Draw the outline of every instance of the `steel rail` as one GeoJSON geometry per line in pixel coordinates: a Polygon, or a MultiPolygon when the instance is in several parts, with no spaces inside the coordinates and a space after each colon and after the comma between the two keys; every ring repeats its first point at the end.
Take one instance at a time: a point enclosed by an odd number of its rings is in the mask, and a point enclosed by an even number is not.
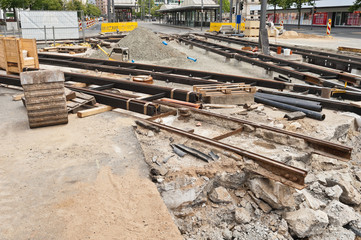
{"type": "Polygon", "coordinates": [[[266,157],[243,149],[220,142],[219,141],[202,136],[192,133],[187,132],[180,129],[147,120],[141,120],[151,125],[153,125],[161,129],[181,135],[217,147],[230,151],[242,156],[253,160],[262,167],[283,179],[275,179],[287,185],[294,187],[298,189],[302,189],[305,187],[304,180],[307,174],[305,170],[290,166],[283,163],[266,157]]]}
{"type": "MultiPolygon", "coordinates": [[[[297,92],[302,92],[309,91],[310,94],[321,94],[321,87],[308,85],[288,83],[267,79],[246,77],[219,73],[185,69],[161,66],[144,64],[123,62],[98,59],[69,56],[48,54],[39,53],[39,57],[40,63],[45,64],[78,68],[86,67],[90,70],[98,70],[108,72],[123,74],[134,74],[132,75],[142,74],[151,75],[154,79],[179,83],[188,85],[205,84],[213,84],[217,81],[222,82],[230,82],[252,84],[256,86],[271,88],[280,90],[289,88],[297,92]],[[85,65],[77,63],[88,63],[85,65]],[[106,66],[111,66],[114,68],[109,68],[106,66]]],[[[361,93],[348,90],[341,94],[334,94],[335,97],[357,101],[361,101],[361,93]]],[[[335,87],[335,84],[331,83],[328,81],[323,81],[323,87],[335,87]]]]}
{"type": "MultiPolygon", "coordinates": [[[[270,44],[270,50],[277,51],[278,46],[291,49],[294,53],[302,55],[304,58],[310,60],[307,62],[330,68],[335,69],[351,72],[352,69],[361,69],[361,58],[353,57],[345,55],[338,54],[319,51],[301,48],[279,44],[270,44]]],[[[244,46],[247,45],[254,46],[258,46],[257,42],[241,39],[237,39],[237,38],[214,35],[208,33],[204,34],[195,33],[194,35],[203,37],[231,43],[244,46]]]]}
{"type": "Polygon", "coordinates": [[[146,84],[125,80],[89,75],[76,73],[64,72],[66,82],[67,81],[73,81],[85,83],[90,84],[102,85],[114,83],[114,88],[117,88],[131,91],[145,93],[153,95],[163,93],[165,93],[165,97],[178,100],[190,102],[198,102],[201,98],[201,94],[191,91],[187,91],[182,89],[159,86],[150,84],[146,84]]]}
{"type": "MultiPolygon", "coordinates": [[[[305,141],[316,150],[320,154],[343,160],[347,160],[351,158],[352,148],[342,145],[319,139],[304,135],[265,125],[260,124],[250,121],[223,115],[206,111],[200,109],[188,108],[192,112],[212,117],[214,117],[230,121],[237,122],[241,124],[246,124],[254,127],[263,129],[271,131],[301,139],[305,141]]],[[[66,81],[70,76],[75,78],[70,78],[70,80],[79,81],[79,80],[86,83],[91,83],[99,85],[103,85],[119,81],[119,80],[108,78],[99,78],[99,77],[82,74],[69,73],[65,73],[66,81]],[[91,80],[87,80],[87,78],[91,78],[91,80]]],[[[10,85],[21,86],[19,76],[0,75],[0,83],[4,83],[10,85]]],[[[176,108],[183,107],[185,106],[179,106],[175,104],[169,104],[156,100],[155,99],[154,103],[161,105],[169,105],[176,108]]],[[[117,94],[112,94],[103,92],[103,94],[107,94],[109,96],[120,96],[117,94]]],[[[152,92],[148,91],[148,94],[157,94],[160,93],[156,91],[152,92]]],[[[115,84],[114,88],[118,88],[122,89],[122,85],[117,85],[115,84]]],[[[142,89],[131,89],[129,90],[138,92],[142,89]]],[[[125,97],[134,99],[131,95],[125,97]]],[[[152,85],[143,84],[147,86],[151,86],[152,85]]],[[[330,104],[336,104],[331,102],[330,104]]]]}
{"type": "Polygon", "coordinates": [[[187,108],[192,112],[207,116],[214,117],[242,124],[246,124],[254,127],[290,136],[297,138],[302,139],[315,149],[316,149],[315,153],[316,152],[322,155],[329,156],[345,161],[350,160],[353,148],[343,145],[319,139],[305,135],[285,130],[274,127],[271,127],[266,125],[260,124],[247,120],[236,118],[215,113],[207,111],[201,109],[187,108]]]}
{"type": "Polygon", "coordinates": [[[122,74],[143,75],[151,75],[154,79],[173,82],[190,85],[203,84],[213,84],[218,82],[231,82],[253,84],[264,87],[268,87],[276,89],[283,89],[287,86],[281,82],[273,80],[259,78],[255,78],[211,72],[193,70],[162,66],[114,61],[99,59],[75,57],[69,56],[45,54],[39,53],[39,59],[40,63],[61,66],[74,67],[78,68],[85,67],[90,70],[99,69],[97,70],[122,74]],[[78,64],[76,63],[86,63],[86,65],[78,64]]]}
{"type": "MultiPolygon", "coordinates": [[[[268,70],[272,70],[313,84],[322,85],[324,81],[328,81],[327,80],[304,73],[305,71],[314,73],[318,74],[324,78],[331,79],[336,79],[341,81],[350,83],[359,86],[360,84],[361,78],[353,75],[325,69],[308,64],[299,63],[259,53],[255,53],[248,51],[237,49],[214,43],[193,38],[194,39],[186,39],[180,37],[179,40],[192,45],[217,53],[222,52],[221,55],[250,63],[264,68],[268,70]],[[295,70],[285,68],[285,66],[294,68],[295,70]]],[[[343,85],[342,84],[332,83],[339,87],[343,85]]]]}
{"type": "Polygon", "coordinates": [[[74,87],[67,87],[70,89],[79,92],[94,96],[97,102],[111,106],[111,107],[124,109],[130,111],[152,116],[158,113],[160,109],[159,110],[159,105],[153,103],[148,101],[138,100],[140,99],[126,97],[115,94],[94,90],[84,88],[74,87]]]}

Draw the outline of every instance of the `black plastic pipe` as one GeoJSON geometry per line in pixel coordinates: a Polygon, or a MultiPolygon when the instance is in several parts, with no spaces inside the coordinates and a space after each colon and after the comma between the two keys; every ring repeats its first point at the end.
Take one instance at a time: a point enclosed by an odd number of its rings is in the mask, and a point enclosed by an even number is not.
{"type": "Polygon", "coordinates": [[[255,96],[279,102],[295,106],[302,108],[308,109],[313,111],[320,112],[322,111],[322,107],[319,102],[309,101],[310,100],[305,100],[289,97],[280,96],[276,95],[268,94],[266,93],[256,92],[255,96]]]}
{"type": "Polygon", "coordinates": [[[299,111],[304,112],[308,118],[309,117],[318,120],[323,120],[325,119],[325,115],[321,113],[316,112],[311,110],[302,108],[287,104],[260,97],[255,96],[255,102],[262,103],[268,105],[285,110],[292,112],[299,111]]]}

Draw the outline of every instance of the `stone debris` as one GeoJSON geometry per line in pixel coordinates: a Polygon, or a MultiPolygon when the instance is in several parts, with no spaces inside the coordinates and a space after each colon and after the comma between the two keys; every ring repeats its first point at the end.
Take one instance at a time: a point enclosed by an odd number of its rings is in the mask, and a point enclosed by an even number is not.
{"type": "Polygon", "coordinates": [[[302,238],[309,237],[309,236],[321,234],[326,228],[329,222],[328,217],[326,213],[320,210],[314,210],[307,208],[303,208],[305,209],[300,209],[296,211],[290,212],[285,213],[284,217],[288,224],[290,229],[297,237],[302,238]]]}
{"type": "Polygon", "coordinates": [[[343,191],[341,187],[338,185],[334,185],[336,186],[330,187],[325,189],[325,192],[326,194],[329,198],[338,200],[340,197],[343,191]]]}
{"type": "Polygon", "coordinates": [[[360,215],[359,217],[355,212],[354,209],[336,200],[332,200],[327,206],[324,210],[327,214],[328,215],[330,224],[337,227],[338,226],[343,226],[354,220],[360,219],[360,215]]]}
{"type": "Polygon", "coordinates": [[[296,120],[301,119],[306,117],[306,114],[304,112],[296,111],[298,112],[293,112],[285,114],[284,118],[286,118],[290,121],[292,120],[296,120]]]}
{"type": "Polygon", "coordinates": [[[232,198],[228,192],[226,188],[222,187],[218,187],[214,189],[213,190],[209,195],[209,198],[212,202],[217,203],[230,203],[232,202],[232,198]]]}
{"type": "Polygon", "coordinates": [[[293,197],[293,192],[294,190],[280,183],[271,181],[271,180],[263,178],[256,178],[249,181],[249,187],[256,197],[261,199],[270,205],[274,209],[292,208],[295,207],[295,201],[293,197]]]}
{"type": "Polygon", "coordinates": [[[330,227],[326,229],[326,231],[319,235],[309,237],[309,240],[352,240],[359,240],[355,238],[355,233],[342,227],[330,227]]]}
{"type": "Polygon", "coordinates": [[[245,224],[251,222],[252,218],[251,214],[244,208],[237,208],[235,212],[235,219],[237,223],[241,224],[245,224]]]}

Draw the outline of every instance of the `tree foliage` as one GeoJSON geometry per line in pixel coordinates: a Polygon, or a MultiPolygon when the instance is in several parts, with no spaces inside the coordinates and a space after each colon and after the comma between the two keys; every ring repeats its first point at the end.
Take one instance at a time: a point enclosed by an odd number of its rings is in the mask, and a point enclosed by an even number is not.
{"type": "Polygon", "coordinates": [[[355,11],[361,8],[361,0],[355,0],[355,1],[351,7],[350,6],[349,11],[355,11]]]}
{"type": "Polygon", "coordinates": [[[87,3],[89,4],[84,5],[80,0],[74,0],[66,2],[66,0],[0,0],[0,8],[7,10],[18,8],[34,10],[57,10],[84,11],[85,15],[91,16],[95,16],[97,17],[101,15],[101,11],[96,5],[87,3]]]}
{"type": "MultiPolygon", "coordinates": [[[[228,0],[222,0],[222,6],[223,4],[222,8],[222,11],[225,12],[230,12],[230,1],[228,0]]],[[[220,0],[218,0],[218,4],[220,4],[220,0]]]]}
{"type": "Polygon", "coordinates": [[[62,1],[60,0],[36,0],[34,1],[33,1],[29,4],[29,8],[32,10],[63,10],[63,5],[64,5],[62,1]]]}

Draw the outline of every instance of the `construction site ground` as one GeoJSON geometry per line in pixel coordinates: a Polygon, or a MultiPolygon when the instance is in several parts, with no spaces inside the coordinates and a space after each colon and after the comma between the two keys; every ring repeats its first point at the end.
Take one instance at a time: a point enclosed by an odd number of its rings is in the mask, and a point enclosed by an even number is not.
{"type": "MultiPolygon", "coordinates": [[[[219,149],[163,131],[157,133],[135,125],[136,117],[146,118],[123,110],[115,110],[85,118],[79,118],[74,114],[69,114],[69,124],[29,130],[26,109],[21,101],[12,101],[12,96],[21,92],[17,90],[0,87],[0,239],[198,239],[293,239],[287,228],[285,212],[295,210],[297,204],[306,204],[305,195],[313,193],[310,199],[320,205],[318,210],[333,200],[317,196],[317,190],[324,191],[335,186],[320,186],[318,180],[325,171],[325,177],[343,174],[360,177],[353,185],[356,192],[353,212],[348,215],[356,227],[361,227],[360,211],[361,193],[361,175],[357,175],[361,169],[361,136],[355,124],[355,118],[338,111],[323,109],[326,118],[323,122],[308,118],[288,122],[284,117],[285,111],[259,104],[252,110],[245,110],[242,105],[219,109],[206,109],[210,111],[292,131],[354,147],[352,160],[347,163],[310,153],[301,143],[288,138],[278,142],[267,138],[264,133],[253,131],[227,138],[224,142],[235,145],[310,171],[306,182],[309,186],[301,192],[276,183],[266,183],[278,191],[272,212],[260,207],[265,202],[257,200],[257,195],[252,187],[265,180],[256,175],[242,172],[246,160],[232,158],[219,149]],[[171,143],[179,143],[194,147],[204,152],[213,151],[221,156],[220,160],[208,164],[192,156],[179,157],[172,152],[171,143]],[[211,196],[220,187],[228,189],[230,199],[220,204],[199,197],[212,182],[211,196]],[[156,161],[162,162],[167,158],[168,175],[155,179],[150,178],[149,167],[156,161]],[[246,211],[237,217],[239,211],[246,211]]],[[[135,62],[161,65],[246,76],[271,78],[270,74],[263,69],[233,60],[228,63],[224,57],[170,41],[168,45],[176,51],[175,57],[154,61],[135,59],[135,62]],[[197,58],[196,62],[189,60],[187,56],[197,58]]],[[[193,129],[195,133],[212,137],[220,135],[236,127],[209,119],[203,119],[199,116],[183,121],[173,115],[161,120],[167,124],[182,128],[193,129]]],[[[277,42],[326,48],[336,50],[336,46],[359,47],[354,39],[323,39],[277,39],[277,42]]],[[[355,234],[336,224],[320,237],[311,239],[355,239],[355,234]]],[[[42,69],[54,69],[106,76],[121,77],[115,74],[41,65],[42,69]]],[[[180,30],[148,23],[139,24],[157,32],[173,33],[180,30]]],[[[190,86],[155,80],[155,84],[192,90],[190,86]]]]}

